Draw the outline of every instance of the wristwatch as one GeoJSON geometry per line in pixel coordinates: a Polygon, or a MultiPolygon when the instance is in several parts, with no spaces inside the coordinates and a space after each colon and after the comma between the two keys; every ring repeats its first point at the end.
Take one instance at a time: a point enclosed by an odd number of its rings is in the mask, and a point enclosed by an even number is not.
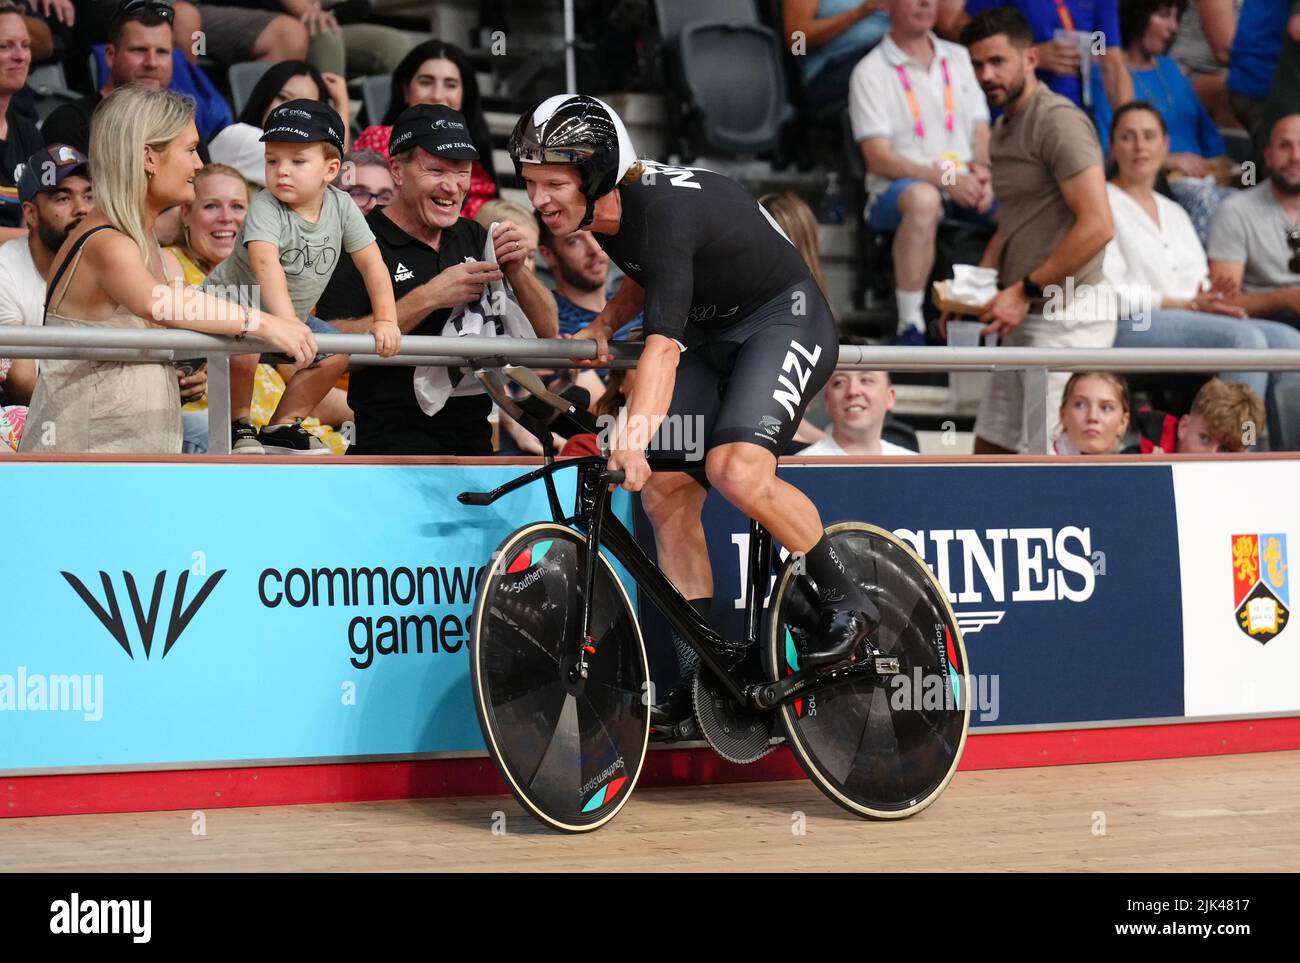
{"type": "Polygon", "coordinates": [[[1027,274],[1021,282],[1026,295],[1029,300],[1042,299],[1044,295],[1042,286],[1033,281],[1027,274]]]}

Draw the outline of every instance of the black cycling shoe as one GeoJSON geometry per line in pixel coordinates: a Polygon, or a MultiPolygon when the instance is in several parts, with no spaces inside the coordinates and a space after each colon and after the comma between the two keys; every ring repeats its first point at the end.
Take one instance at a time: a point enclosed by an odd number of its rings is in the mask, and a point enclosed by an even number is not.
{"type": "Polygon", "coordinates": [[[693,696],[693,677],[680,681],[670,689],[663,701],[652,705],[650,711],[650,721],[652,728],[668,730],[677,727],[680,723],[694,715],[693,696]]]}
{"type": "Polygon", "coordinates": [[[821,611],[816,638],[823,640],[825,647],[818,651],[805,652],[801,658],[801,665],[816,667],[850,660],[858,647],[879,623],[865,612],[853,609],[834,609],[828,608],[821,611]]]}

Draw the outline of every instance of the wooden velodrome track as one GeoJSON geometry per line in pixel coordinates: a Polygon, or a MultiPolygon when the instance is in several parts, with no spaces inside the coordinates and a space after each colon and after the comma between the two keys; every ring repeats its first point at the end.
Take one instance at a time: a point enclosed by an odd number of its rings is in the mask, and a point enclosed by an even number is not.
{"type": "Polygon", "coordinates": [[[1300,750],[1155,761],[960,772],[942,798],[924,813],[903,822],[867,822],[845,814],[805,781],[639,790],[615,820],[594,834],[567,836],[548,831],[523,812],[510,796],[302,806],[150,813],[0,819],[0,867],[7,871],[273,871],[758,870],[1283,871],[1300,869],[1300,750]],[[201,817],[205,835],[193,833],[201,817]],[[802,813],[804,833],[795,832],[802,813]]]}

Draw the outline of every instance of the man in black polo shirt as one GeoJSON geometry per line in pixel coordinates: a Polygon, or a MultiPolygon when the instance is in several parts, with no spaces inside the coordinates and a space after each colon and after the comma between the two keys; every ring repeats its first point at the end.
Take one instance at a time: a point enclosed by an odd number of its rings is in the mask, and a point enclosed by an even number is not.
{"type": "MultiPolygon", "coordinates": [[[[519,228],[509,222],[498,225],[493,241],[498,266],[481,261],[488,237],[484,227],[459,215],[469,188],[471,162],[479,157],[468,136],[465,117],[445,106],[419,105],[403,111],[396,120],[390,144],[391,166],[398,193],[391,205],[373,210],[367,218],[392,277],[399,325],[404,334],[440,336],[453,306],[478,301],[485,285],[505,276],[538,337],[555,337],[558,327],[555,303],[549,291],[523,265],[529,249],[519,228]]],[[[350,453],[375,455],[420,454],[491,455],[490,399],[484,394],[450,398],[434,416],[423,413],[413,387],[414,368],[397,366],[363,366],[352,371],[348,399],[356,418],[356,437],[350,453]]],[[[372,309],[364,285],[350,259],[343,259],[317,305],[316,314],[347,332],[365,333],[372,309]]]]}

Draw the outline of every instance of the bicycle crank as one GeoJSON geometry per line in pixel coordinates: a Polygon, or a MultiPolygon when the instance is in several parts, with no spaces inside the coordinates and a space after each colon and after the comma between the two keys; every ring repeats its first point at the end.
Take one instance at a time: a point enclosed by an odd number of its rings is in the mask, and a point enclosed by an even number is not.
{"type": "Polygon", "coordinates": [[[776,718],[774,713],[759,711],[750,706],[738,704],[727,691],[718,684],[712,673],[702,667],[696,674],[693,687],[693,697],[696,720],[705,739],[720,756],[734,763],[745,764],[754,762],[771,752],[776,747],[770,742],[776,731],[776,718]]]}

